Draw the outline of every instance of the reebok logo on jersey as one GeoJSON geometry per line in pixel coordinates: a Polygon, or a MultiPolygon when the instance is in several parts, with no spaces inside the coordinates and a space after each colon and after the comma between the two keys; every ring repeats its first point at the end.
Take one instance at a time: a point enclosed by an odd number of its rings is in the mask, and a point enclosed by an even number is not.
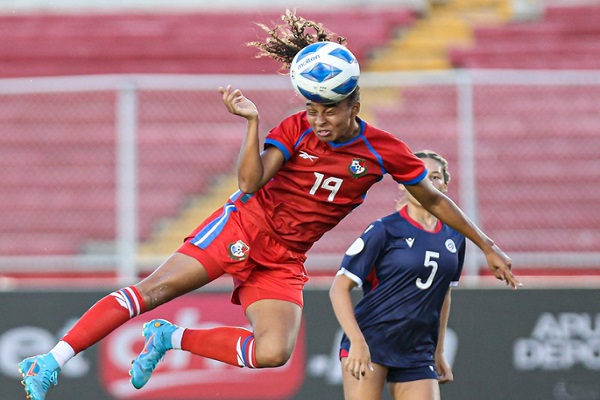
{"type": "Polygon", "coordinates": [[[409,247],[412,248],[415,238],[406,238],[405,240],[409,247]]]}
{"type": "Polygon", "coordinates": [[[318,157],[313,155],[311,155],[309,154],[304,151],[300,151],[299,156],[299,157],[303,159],[307,159],[313,162],[318,159],[318,157]]]}

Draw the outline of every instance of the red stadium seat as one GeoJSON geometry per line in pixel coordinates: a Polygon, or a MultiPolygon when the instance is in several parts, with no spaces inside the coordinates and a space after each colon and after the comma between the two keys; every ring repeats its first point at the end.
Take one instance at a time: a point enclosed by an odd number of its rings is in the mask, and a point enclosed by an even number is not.
{"type": "MultiPolygon", "coordinates": [[[[7,16],[0,16],[0,34],[4,38],[0,49],[0,77],[130,73],[275,73],[281,65],[267,58],[254,59],[258,51],[245,43],[265,38],[267,34],[255,22],[262,22],[269,26],[281,23],[280,13],[249,12],[231,13],[211,12],[207,13],[165,14],[130,14],[7,16]],[[227,34],[223,35],[222,26],[227,26],[227,34]]],[[[401,7],[374,9],[358,7],[336,12],[308,12],[304,15],[300,9],[298,14],[322,23],[332,31],[348,38],[349,46],[360,61],[368,57],[371,49],[382,45],[393,36],[395,30],[413,23],[415,19],[413,12],[401,7]]]]}

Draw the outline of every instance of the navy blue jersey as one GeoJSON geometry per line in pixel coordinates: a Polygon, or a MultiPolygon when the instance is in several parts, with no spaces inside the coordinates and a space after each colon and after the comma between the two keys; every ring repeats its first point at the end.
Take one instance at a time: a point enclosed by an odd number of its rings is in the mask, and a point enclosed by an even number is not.
{"type": "MultiPolygon", "coordinates": [[[[372,223],[347,251],[338,274],[344,274],[362,287],[364,296],[355,306],[356,319],[369,346],[372,361],[388,367],[409,368],[432,364],[438,337],[441,309],[449,286],[457,286],[464,259],[466,240],[460,233],[440,222],[433,232],[424,230],[418,223],[411,219],[404,209],[372,223]]],[[[341,344],[342,349],[349,350],[350,342],[344,334],[341,344]]]]}

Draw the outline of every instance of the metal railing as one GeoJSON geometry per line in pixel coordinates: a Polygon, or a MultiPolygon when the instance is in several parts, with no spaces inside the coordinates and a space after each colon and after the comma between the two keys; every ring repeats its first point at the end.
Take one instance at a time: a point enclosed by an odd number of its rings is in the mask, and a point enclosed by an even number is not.
{"type": "MultiPolygon", "coordinates": [[[[215,134],[210,151],[203,146],[183,148],[191,154],[174,153],[170,166],[180,156],[187,160],[196,157],[214,164],[224,158],[233,169],[236,159],[229,152],[219,153],[220,132],[229,132],[238,121],[224,111],[217,88],[228,83],[240,88],[266,113],[261,126],[265,132],[303,103],[292,93],[287,76],[195,75],[108,75],[0,80],[0,143],[6,162],[0,162],[0,191],[9,205],[1,214],[6,222],[0,232],[0,272],[114,271],[123,283],[133,280],[141,270],[154,266],[168,255],[163,249],[151,255],[139,253],[139,244],[153,234],[165,219],[177,219],[187,199],[202,195],[206,187],[184,191],[179,211],[149,213],[153,226],[142,229],[144,206],[159,210],[170,193],[151,197],[147,194],[159,192],[170,175],[147,174],[141,184],[140,175],[166,147],[152,144],[174,135],[173,139],[215,134]],[[27,245],[34,249],[39,233],[34,227],[62,207],[48,208],[44,202],[27,201],[32,196],[75,198],[87,189],[93,199],[108,193],[114,202],[107,212],[107,227],[99,239],[85,229],[71,229],[65,237],[77,236],[84,244],[74,252],[27,252],[27,245]],[[114,183],[95,189],[93,172],[75,166],[54,169],[61,159],[101,140],[109,146],[102,148],[103,159],[94,168],[114,168],[114,183]],[[44,180],[36,175],[67,174],[56,182],[90,181],[86,189],[51,183],[33,191],[34,181],[44,180]],[[31,238],[24,250],[10,251],[14,237],[31,238]],[[31,162],[17,165],[10,161],[35,149],[31,162]],[[49,165],[34,160],[50,152],[55,152],[49,165]],[[11,213],[11,201],[18,205],[19,213],[11,213]],[[28,236],[26,226],[33,226],[34,235],[28,236]],[[106,111],[107,105],[115,111],[111,117],[106,111]],[[43,135],[35,136],[41,126],[45,129],[43,135]],[[15,183],[23,181],[21,192],[15,183]],[[26,137],[38,138],[28,144],[26,137]]],[[[368,121],[401,137],[414,151],[424,146],[438,151],[450,161],[453,175],[451,198],[511,255],[516,265],[553,268],[598,268],[600,264],[600,235],[598,231],[600,190],[590,183],[600,178],[600,160],[596,154],[600,148],[600,71],[547,71],[461,70],[440,72],[363,73],[360,82],[363,97],[362,114],[368,121]]],[[[392,211],[394,188],[389,183],[384,190],[370,192],[366,202],[321,241],[309,254],[308,269],[336,269],[350,237],[358,236],[367,221],[383,216],[380,205],[388,202],[392,211]]],[[[469,246],[465,275],[477,276],[484,261],[475,246],[469,246]]],[[[185,162],[172,170],[173,177],[189,173],[189,167],[185,162]]],[[[63,234],[64,227],[58,224],[47,235],[63,234]]],[[[242,142],[243,124],[236,134],[242,142]]],[[[95,212],[91,205],[82,218],[95,212]]],[[[209,174],[228,174],[223,170],[209,174]]]]}

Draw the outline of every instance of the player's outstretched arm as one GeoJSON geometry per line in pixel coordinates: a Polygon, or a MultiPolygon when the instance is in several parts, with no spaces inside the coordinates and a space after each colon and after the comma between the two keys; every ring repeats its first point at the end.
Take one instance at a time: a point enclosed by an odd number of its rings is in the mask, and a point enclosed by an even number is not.
{"type": "Polygon", "coordinates": [[[404,187],[420,202],[422,206],[446,224],[455,229],[469,239],[475,244],[484,252],[489,268],[497,279],[504,281],[515,290],[522,285],[515,277],[512,272],[512,261],[490,238],[477,227],[453,201],[434,187],[428,179],[424,179],[416,185],[408,185],[404,187]]]}

